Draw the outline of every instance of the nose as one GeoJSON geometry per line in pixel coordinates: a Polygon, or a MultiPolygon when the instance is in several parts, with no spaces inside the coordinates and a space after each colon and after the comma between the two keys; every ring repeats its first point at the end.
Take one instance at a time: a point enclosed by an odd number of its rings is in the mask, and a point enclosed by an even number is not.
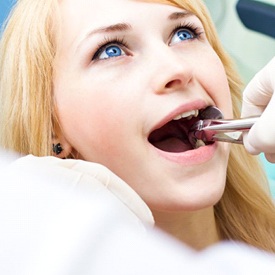
{"type": "Polygon", "coordinates": [[[191,81],[193,77],[193,68],[187,56],[184,56],[184,53],[179,50],[163,44],[163,48],[157,52],[154,52],[154,57],[151,61],[151,65],[153,66],[151,79],[152,83],[152,88],[156,94],[170,93],[176,91],[183,90],[191,81]]]}

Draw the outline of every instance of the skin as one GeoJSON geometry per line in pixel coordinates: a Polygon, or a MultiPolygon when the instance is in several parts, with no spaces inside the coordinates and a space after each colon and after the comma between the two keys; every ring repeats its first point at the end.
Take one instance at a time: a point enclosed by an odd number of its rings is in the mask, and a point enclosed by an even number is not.
{"type": "Polygon", "coordinates": [[[58,43],[57,54],[55,62],[54,94],[60,126],[55,142],[61,142],[64,149],[61,158],[71,153],[77,158],[103,164],[124,180],[141,196],[151,209],[156,221],[156,225],[197,249],[202,248],[217,241],[219,237],[213,212],[213,206],[221,197],[224,190],[229,148],[227,144],[217,144],[181,153],[166,153],[157,149],[147,141],[150,133],[180,113],[194,109],[200,109],[210,105],[217,105],[228,119],[232,116],[230,93],[223,65],[207,40],[201,23],[195,15],[189,15],[175,19],[167,18],[173,13],[186,11],[171,6],[132,0],[116,0],[114,6],[114,0],[63,0],[60,4],[61,20],[61,37],[57,37],[58,43]],[[127,46],[112,44],[115,50],[122,50],[122,54],[109,58],[104,49],[95,57],[98,47],[106,42],[106,37],[110,40],[117,38],[126,40],[127,46]],[[180,24],[193,24],[200,34],[198,38],[189,30],[183,29],[186,39],[181,40],[173,30],[180,24]],[[126,30],[124,28],[108,30],[101,28],[123,22],[132,28],[126,30]]]}

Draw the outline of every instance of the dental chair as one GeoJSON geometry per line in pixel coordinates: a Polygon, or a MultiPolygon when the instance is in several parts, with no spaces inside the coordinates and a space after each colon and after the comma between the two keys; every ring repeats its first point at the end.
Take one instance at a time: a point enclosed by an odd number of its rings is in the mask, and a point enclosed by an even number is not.
{"type": "MultiPolygon", "coordinates": [[[[16,1],[14,0],[0,0],[0,30],[3,26],[4,22],[8,16],[9,13],[12,7],[16,1]]],[[[1,38],[1,34],[0,32],[0,36],[1,38]]]]}
{"type": "MultiPolygon", "coordinates": [[[[248,29],[256,31],[262,33],[271,37],[275,38],[275,5],[273,5],[261,2],[250,0],[239,0],[236,7],[238,15],[242,22],[248,29]]],[[[275,54],[275,48],[274,51],[275,54]]]]}

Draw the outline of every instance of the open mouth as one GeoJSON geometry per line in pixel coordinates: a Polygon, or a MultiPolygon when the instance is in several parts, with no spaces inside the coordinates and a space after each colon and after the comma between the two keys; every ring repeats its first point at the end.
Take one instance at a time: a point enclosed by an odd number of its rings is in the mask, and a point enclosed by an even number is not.
{"type": "Polygon", "coordinates": [[[179,153],[184,152],[198,148],[206,145],[202,140],[198,140],[195,142],[191,142],[188,137],[189,131],[192,126],[201,119],[205,119],[205,109],[203,110],[194,110],[187,113],[184,113],[176,117],[172,120],[160,128],[153,131],[149,136],[148,141],[155,147],[163,151],[168,152],[179,153]]]}

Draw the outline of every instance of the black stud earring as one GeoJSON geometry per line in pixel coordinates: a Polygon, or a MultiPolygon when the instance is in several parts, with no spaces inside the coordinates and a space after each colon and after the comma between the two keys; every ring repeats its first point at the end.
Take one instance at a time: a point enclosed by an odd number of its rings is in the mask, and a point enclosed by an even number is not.
{"type": "Polygon", "coordinates": [[[63,151],[63,148],[62,148],[60,143],[56,144],[53,144],[53,148],[52,149],[55,154],[58,155],[63,151]]]}

